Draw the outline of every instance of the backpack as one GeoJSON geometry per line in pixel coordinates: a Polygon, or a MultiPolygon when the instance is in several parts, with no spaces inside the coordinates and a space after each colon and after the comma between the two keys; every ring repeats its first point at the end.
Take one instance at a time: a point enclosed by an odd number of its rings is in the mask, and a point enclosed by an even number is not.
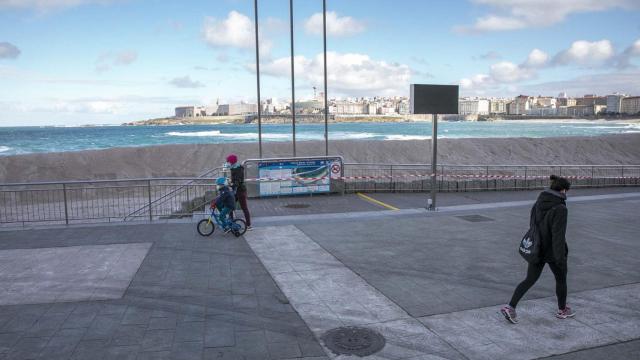
{"type": "Polygon", "coordinates": [[[540,233],[537,224],[533,223],[523,237],[520,242],[518,250],[520,255],[529,263],[538,263],[541,257],[541,242],[540,233]]]}
{"type": "MultiPolygon", "coordinates": [[[[534,210],[532,216],[530,223],[530,227],[520,241],[518,249],[519,254],[529,263],[534,264],[540,262],[542,253],[541,255],[542,240],[540,234],[539,223],[536,218],[534,210]]],[[[558,204],[550,209],[545,215],[545,217],[558,206],[558,204]]]]}

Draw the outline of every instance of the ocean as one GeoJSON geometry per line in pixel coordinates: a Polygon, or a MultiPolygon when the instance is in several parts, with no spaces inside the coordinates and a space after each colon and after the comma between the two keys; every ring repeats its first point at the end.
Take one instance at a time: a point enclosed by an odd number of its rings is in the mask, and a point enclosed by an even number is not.
{"type": "MultiPolygon", "coordinates": [[[[43,127],[0,127],[0,156],[33,153],[76,151],[107,148],[172,144],[219,143],[240,142],[258,142],[257,125],[241,125],[221,124],[213,125],[144,126],[43,127]]],[[[440,122],[438,128],[438,138],[478,138],[531,137],[535,138],[567,136],[596,136],[610,134],[640,133],[640,123],[624,123],[597,121],[584,122],[576,121],[569,122],[547,121],[499,121],[495,122],[440,122]]],[[[329,140],[425,140],[431,138],[431,122],[402,122],[400,123],[335,123],[329,125],[329,140]]],[[[263,142],[291,141],[291,124],[269,124],[263,126],[263,142]]],[[[324,140],[324,124],[296,124],[296,141],[324,140]]]]}

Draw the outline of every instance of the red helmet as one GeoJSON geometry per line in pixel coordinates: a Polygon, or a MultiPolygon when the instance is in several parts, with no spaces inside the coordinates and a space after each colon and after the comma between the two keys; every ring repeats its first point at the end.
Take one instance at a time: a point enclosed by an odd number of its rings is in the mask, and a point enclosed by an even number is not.
{"type": "Polygon", "coordinates": [[[235,164],[236,163],[238,159],[236,155],[234,154],[230,154],[226,157],[226,161],[231,164],[235,164]]]}

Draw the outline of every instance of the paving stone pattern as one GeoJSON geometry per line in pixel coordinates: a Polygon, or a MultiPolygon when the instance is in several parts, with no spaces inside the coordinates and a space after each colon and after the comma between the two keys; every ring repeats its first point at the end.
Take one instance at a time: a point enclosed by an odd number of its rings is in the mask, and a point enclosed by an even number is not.
{"type": "Polygon", "coordinates": [[[0,250],[0,305],[34,304],[56,302],[112,299],[121,298],[151,246],[151,243],[60,247],[35,249],[0,250]]]}
{"type": "Polygon", "coordinates": [[[122,298],[112,300],[0,306],[0,359],[261,359],[325,359],[325,354],[306,325],[294,310],[242,238],[217,234],[210,238],[199,237],[193,225],[153,225],[115,226],[0,232],[0,247],[30,249],[104,244],[149,242],[153,244],[122,298]]]}

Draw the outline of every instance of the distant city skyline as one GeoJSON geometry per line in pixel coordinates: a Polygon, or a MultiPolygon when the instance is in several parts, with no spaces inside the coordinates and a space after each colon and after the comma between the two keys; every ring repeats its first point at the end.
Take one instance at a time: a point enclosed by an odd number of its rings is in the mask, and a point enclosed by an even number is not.
{"type": "MultiPolygon", "coordinates": [[[[165,116],[178,106],[200,104],[255,102],[255,63],[252,0],[235,0],[168,2],[144,0],[0,0],[0,126],[102,124],[119,123],[165,116]]],[[[520,94],[557,96],[562,91],[575,98],[592,93],[603,96],[617,92],[640,95],[640,2],[632,0],[590,0],[559,2],[551,0],[462,0],[442,2],[375,0],[328,1],[329,98],[408,95],[409,83],[460,84],[462,96],[514,97],[520,94]]],[[[290,99],[290,83],[288,1],[260,1],[262,97],[290,99]]],[[[296,91],[300,99],[311,99],[314,87],[322,88],[321,1],[304,0],[295,3],[296,91]]]]}

